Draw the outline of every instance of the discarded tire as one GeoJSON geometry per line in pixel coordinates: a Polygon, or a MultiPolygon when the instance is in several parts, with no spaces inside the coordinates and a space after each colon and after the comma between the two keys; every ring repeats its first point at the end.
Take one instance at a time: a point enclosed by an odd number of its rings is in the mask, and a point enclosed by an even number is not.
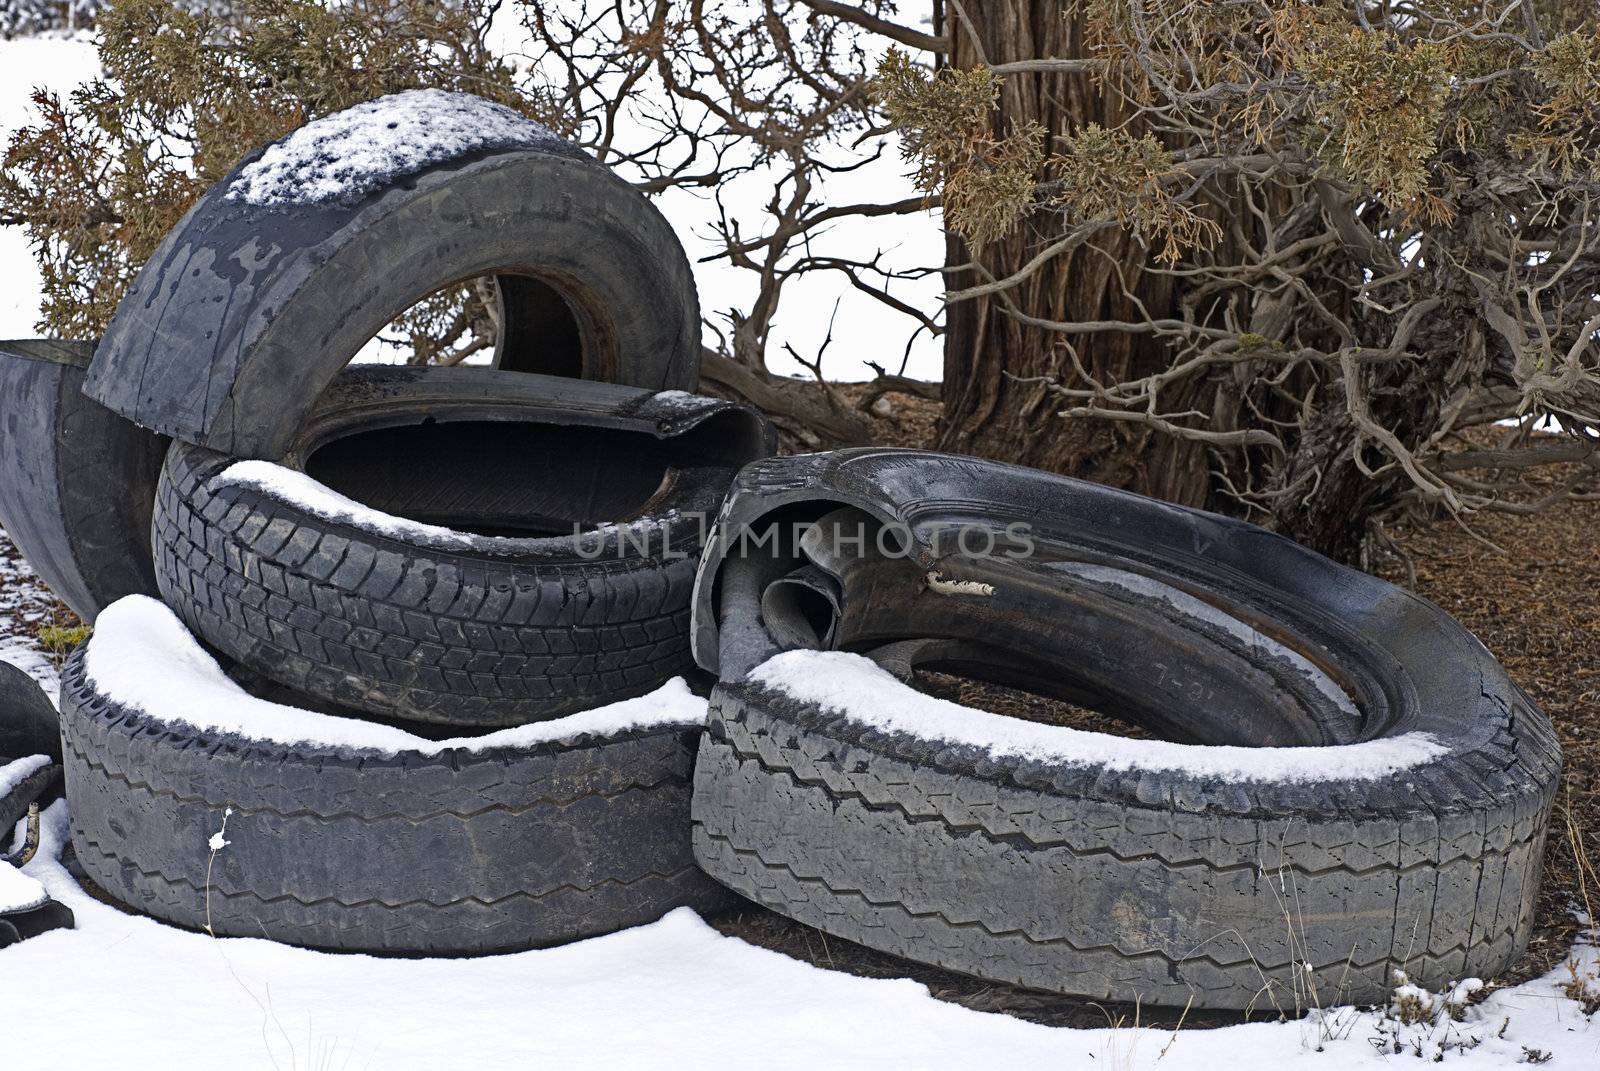
{"type": "Polygon", "coordinates": [[[0,853],[6,849],[17,822],[27,814],[30,805],[46,799],[58,791],[63,768],[42,754],[30,753],[12,756],[0,753],[0,853]]]}
{"type": "Polygon", "coordinates": [[[993,980],[1096,998],[1224,1009],[1384,1001],[1393,967],[1428,986],[1503,971],[1528,942],[1560,752],[1548,721],[1470,634],[1434,605],[1247,524],[1055,476],[973,459],[887,449],[763,461],[741,473],[706,555],[696,602],[696,655],[722,671],[696,770],[693,842],[702,867],[737,891],[797,920],[884,951],[993,980]],[[1026,687],[1123,715],[1171,738],[1226,747],[1119,739],[975,712],[915,692],[863,657],[903,673],[918,665],[1026,687]],[[759,554],[740,553],[740,533],[768,534],[773,523],[800,527],[759,554]],[[796,573],[810,569],[808,614],[785,613],[796,573]],[[860,545],[804,533],[848,522],[867,526],[860,545]],[[805,653],[807,630],[845,651],[805,653]],[[781,643],[767,621],[791,625],[781,643]]]}
{"type": "Polygon", "coordinates": [[[280,469],[254,461],[235,470],[232,457],[176,442],[162,474],[154,527],[161,594],[193,631],[222,654],[300,692],[381,717],[469,726],[502,726],[558,716],[642,693],[693,667],[688,642],[689,602],[705,518],[714,514],[738,465],[770,450],[771,428],[751,409],[673,392],[659,395],[619,386],[476,369],[364,369],[345,372],[307,420],[280,469]],[[373,509],[364,510],[302,476],[302,471],[373,509]]]}
{"type": "Polygon", "coordinates": [[[253,155],[208,191],[151,256],[120,305],[97,352],[86,389],[93,398],[146,427],[223,452],[264,459],[282,458],[316,397],[363,345],[409,306],[449,284],[497,273],[502,335],[501,368],[601,379],[651,389],[694,389],[698,378],[700,318],[690,267],[672,229],[643,195],[573,146],[504,108],[461,94],[421,91],[381,99],[314,122],[253,155]],[[372,153],[375,142],[393,143],[389,153],[372,153]]]}
{"type": "Polygon", "coordinates": [[[677,905],[715,911],[730,897],[696,869],[688,843],[689,778],[704,705],[681,687],[558,723],[433,744],[395,729],[298,711],[252,699],[230,683],[170,614],[151,599],[131,598],[107,610],[93,638],[67,664],[62,692],[67,787],[74,851],[90,878],[114,898],[161,920],[226,935],[255,936],[316,948],[423,954],[488,953],[554,944],[653,920],[677,905]]]}
{"type": "Polygon", "coordinates": [[[89,623],[103,606],[125,594],[154,592],[149,529],[154,490],[167,440],[133,424],[83,395],[84,372],[92,354],[93,344],[48,340],[0,341],[0,397],[6,405],[0,417],[0,525],[53,593],[89,623]]]}
{"type": "Polygon", "coordinates": [[[0,760],[35,755],[45,755],[59,763],[61,756],[59,724],[56,709],[40,685],[21,669],[7,662],[0,661],[0,760]]]}

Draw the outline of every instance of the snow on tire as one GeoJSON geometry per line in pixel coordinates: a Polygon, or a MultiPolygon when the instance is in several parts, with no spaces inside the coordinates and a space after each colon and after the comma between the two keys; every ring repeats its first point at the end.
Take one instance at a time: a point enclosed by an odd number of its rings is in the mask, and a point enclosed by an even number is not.
{"type": "Polygon", "coordinates": [[[1504,971],[1528,943],[1560,753],[1550,723],[1476,639],[1433,604],[1250,525],[1069,479],[979,460],[893,449],[760,461],[741,472],[706,554],[695,607],[695,649],[702,666],[721,669],[696,770],[693,843],[703,868],[738,892],[794,919],[883,951],[1000,982],[1101,999],[1222,1008],[1294,1009],[1385,1000],[1393,968],[1430,987],[1504,971]],[[1165,739],[1128,739],[989,714],[920,693],[897,678],[927,667],[1041,692],[1124,716],[1165,739]]]}
{"type": "Polygon", "coordinates": [[[280,466],[235,458],[178,441],[170,450],[158,492],[154,527],[158,580],[163,597],[194,632],[224,655],[300,693],[381,718],[489,728],[548,718],[640,694],[693,667],[688,641],[689,602],[703,530],[739,465],[771,450],[771,428],[750,408],[684,394],[482,369],[365,368],[349,369],[322,398],[280,466]]]}
{"type": "Polygon", "coordinates": [[[106,609],[92,638],[66,663],[62,708],[67,792],[74,852],[90,879],[118,901],[172,924],[325,949],[424,954],[487,953],[550,945],[650,921],[680,905],[711,913],[732,898],[695,868],[688,840],[689,779],[705,706],[678,680],[647,696],[555,721],[472,738],[432,742],[391,727],[282,706],[250,696],[231,681],[160,602],[134,595],[106,609]]]}
{"type": "Polygon", "coordinates": [[[408,307],[448,285],[495,275],[500,333],[496,363],[507,370],[577,376],[653,389],[694,389],[698,381],[700,323],[691,267],[671,227],[645,196],[576,147],[507,108],[468,95],[423,89],[385,97],[312,122],[253,154],[206,192],[147,260],[117,310],[95,355],[85,388],[91,397],[140,424],[176,438],[247,458],[281,459],[318,394],[356,353],[408,307]]]}

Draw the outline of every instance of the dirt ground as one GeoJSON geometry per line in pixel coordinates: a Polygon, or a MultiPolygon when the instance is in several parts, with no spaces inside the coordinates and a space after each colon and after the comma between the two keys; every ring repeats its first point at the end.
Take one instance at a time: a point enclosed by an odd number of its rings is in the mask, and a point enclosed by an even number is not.
{"type": "MultiPolygon", "coordinates": [[[[1474,631],[1551,717],[1565,747],[1566,767],[1548,844],[1536,931],[1529,949],[1508,976],[1493,981],[1511,983],[1542,974],[1562,962],[1580,927],[1573,912],[1600,898],[1594,864],[1600,861],[1600,724],[1594,714],[1600,694],[1600,501],[1569,502],[1531,520],[1495,514],[1475,518],[1470,531],[1449,518],[1401,527],[1391,532],[1402,557],[1387,558],[1376,570],[1389,580],[1406,585],[1414,572],[1415,590],[1443,607],[1474,631]]],[[[754,906],[712,922],[723,932],[822,966],[874,977],[909,977],[926,984],[937,997],[980,1010],[1004,1012],[1051,1025],[1176,1024],[1181,1013],[1088,1003],[991,983],[913,964],[822,933],[754,906]]],[[[921,683],[927,690],[1002,713],[1134,736],[1139,730],[1097,714],[1017,692],[931,675],[921,683]]],[[[932,438],[933,406],[894,398],[889,417],[877,420],[884,443],[916,447],[932,438]]],[[[12,584],[11,607],[0,590],[0,607],[8,625],[31,629],[76,621],[68,610],[30,590],[24,599],[12,584]]],[[[1181,1018],[1185,1026],[1204,1027],[1238,1020],[1234,1016],[1190,1014],[1181,1018]]],[[[15,580],[14,550],[1,538],[0,579],[15,580]]]]}

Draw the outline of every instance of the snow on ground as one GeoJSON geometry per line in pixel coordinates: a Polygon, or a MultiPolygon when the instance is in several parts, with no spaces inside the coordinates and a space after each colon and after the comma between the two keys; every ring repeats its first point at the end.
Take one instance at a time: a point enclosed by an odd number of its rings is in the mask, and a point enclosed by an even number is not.
{"type": "MultiPolygon", "coordinates": [[[[78,926],[0,950],[0,1012],[11,1026],[0,1049],[0,1068],[308,1067],[399,1068],[582,1066],[989,1068],[1000,1062],[1067,1068],[1259,1069],[1403,1066],[1459,1041],[1476,1047],[1442,1052],[1446,1065],[1484,1069],[1550,1056],[1550,1067],[1582,1068],[1600,1065],[1600,1025],[1559,992],[1565,970],[1492,995],[1458,1022],[1405,1027],[1379,1014],[1343,1009],[1293,1022],[1197,1031],[1055,1029],[941,1002],[910,980],[862,979],[808,965],[719,934],[685,909],[649,926],[549,950],[480,959],[406,960],[316,953],[249,939],[213,939],[119,912],[85,895],[58,862],[66,822],[62,804],[48,813],[44,848],[25,871],[75,912],[78,926]]],[[[845,294],[825,368],[830,377],[859,378],[863,354],[894,364],[905,339],[907,322],[823,274],[786,292],[773,349],[788,340],[804,355],[817,351],[838,295],[845,294]]],[[[42,83],[64,94],[98,69],[92,45],[83,40],[34,39],[0,42],[0,135],[26,121],[30,88],[42,83]]],[[[43,588],[0,537],[0,658],[22,666],[55,695],[57,672],[26,628],[48,606],[43,588]]],[[[0,227],[0,337],[31,337],[38,306],[38,275],[20,231],[0,227]]],[[[932,213],[896,220],[851,222],[847,237],[912,263],[938,263],[943,249],[932,213]]],[[[839,182],[841,198],[906,197],[902,165],[890,154],[880,165],[839,182]]],[[[711,250],[703,231],[715,208],[703,198],[685,192],[661,205],[698,257],[711,250]]],[[[748,287],[743,275],[725,266],[696,264],[703,306],[712,313],[738,303],[748,287]]],[[[937,345],[923,339],[909,370],[913,375],[937,376],[937,345]]],[[[939,285],[936,277],[902,293],[923,306],[939,285]]],[[[1582,974],[1600,970],[1594,948],[1575,949],[1582,974]]],[[[757,210],[762,196],[756,181],[748,201],[757,210]]]]}
{"type": "Polygon", "coordinates": [[[750,679],[803,701],[814,702],[859,724],[987,750],[990,754],[1072,765],[1100,765],[1113,770],[1172,770],[1233,781],[1286,780],[1301,782],[1377,779],[1430,761],[1448,749],[1431,735],[1418,732],[1339,746],[1257,747],[1185,744],[1159,740],[1138,740],[1018,719],[971,708],[914,690],[868,659],[845,651],[802,651],[780,653],[752,671],[750,679]]]}
{"type": "Polygon", "coordinates": [[[33,627],[50,617],[56,601],[21,556],[0,528],[0,659],[18,666],[34,678],[54,701],[59,690],[59,675],[56,667],[33,635],[33,627]]]}
{"type": "MultiPolygon", "coordinates": [[[[1052,1028],[942,1002],[909,980],[864,979],[812,966],[720,934],[684,908],[657,923],[553,949],[478,959],[412,960],[315,953],[252,939],[215,939],[124,914],[85,895],[57,861],[66,818],[59,804],[46,814],[44,847],[26,871],[76,914],[77,930],[51,932],[0,952],[0,1003],[10,1024],[3,1065],[21,1068],[319,1067],[405,1069],[532,1067],[990,1068],[1000,1064],[1065,1068],[1157,1068],[1161,1071],[1281,1071],[1287,1066],[1335,1071],[1354,1066],[1411,1066],[1413,1044],[1430,1055],[1439,1042],[1474,1042],[1475,1048],[1445,1053],[1445,1064],[1462,1068],[1502,1067],[1524,1058],[1524,1047],[1550,1054],[1552,1067],[1592,1068],[1600,1058],[1600,1027],[1555,989],[1565,971],[1492,995],[1458,1023],[1408,1028],[1374,1014],[1344,1010],[1289,1023],[1244,1025],[1208,1031],[1052,1028]],[[1378,1050],[1397,1032],[1403,1055],[1378,1050]]],[[[1584,949],[1585,970],[1595,965],[1594,949],[1584,949]]]]}

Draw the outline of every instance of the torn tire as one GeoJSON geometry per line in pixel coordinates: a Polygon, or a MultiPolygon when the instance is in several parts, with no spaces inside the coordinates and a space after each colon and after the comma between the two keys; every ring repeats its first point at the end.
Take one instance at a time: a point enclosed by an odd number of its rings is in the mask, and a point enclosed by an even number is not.
{"type": "Polygon", "coordinates": [[[489,728],[548,718],[643,693],[692,668],[688,636],[689,602],[702,535],[738,465],[771,450],[771,428],[750,408],[682,394],[480,369],[368,368],[344,372],[298,433],[283,464],[372,509],[331,515],[274,488],[228,476],[235,459],[203,447],[175,442],[162,473],[154,526],[158,580],[163,597],[198,636],[228,657],[301,693],[382,718],[489,728]]]}
{"type": "Polygon", "coordinates": [[[99,609],[125,594],[155,592],[149,532],[154,491],[167,441],[84,396],[82,388],[93,344],[51,340],[0,341],[0,397],[6,404],[0,419],[0,524],[44,583],[84,621],[92,623],[99,609]]]}
{"type": "MultiPolygon", "coordinates": [[[[178,699],[162,718],[123,702],[100,682],[96,645],[108,641],[135,645],[152,673],[181,678],[157,700],[181,689],[210,718],[244,702],[260,706],[268,723],[308,714],[249,699],[156,603],[132,598],[112,610],[93,639],[68,660],[63,679],[63,721],[72,845],[87,877],[117,901],[174,925],[325,949],[426,955],[483,954],[546,946],[648,922],[681,905],[709,914],[731,902],[729,894],[698,871],[689,852],[687,814],[694,749],[700,732],[698,705],[679,700],[683,713],[631,728],[554,730],[521,743],[514,737],[406,749],[309,742],[283,744],[184,721],[178,699]]],[[[348,720],[323,717],[336,734],[348,720]]]]}
{"type": "Polygon", "coordinates": [[[696,771],[693,841],[702,867],[735,890],[791,918],[883,951],[995,981],[1098,999],[1196,1007],[1283,1009],[1385,1001],[1395,967],[1429,988],[1506,970],[1529,940],[1560,751],[1549,722],[1476,639],[1435,605],[1248,524],[1079,481],[996,463],[910,451],[868,449],[758,462],[741,473],[705,556],[694,615],[699,660],[722,671],[696,771]],[[942,669],[1091,706],[1145,726],[1165,740],[1139,741],[1038,725],[936,701],[898,682],[884,670],[942,669]],[[797,614],[795,572],[821,571],[834,587],[797,614]],[[861,523],[866,540],[845,545],[814,530],[861,523]]]}
{"type": "Polygon", "coordinates": [[[86,388],[90,396],[145,427],[225,453],[276,460],[285,454],[315,399],[365,343],[414,303],[449,285],[492,274],[504,333],[496,360],[502,369],[579,376],[651,389],[696,388],[701,329],[691,268],[672,229],[646,197],[577,148],[530,124],[526,136],[382,176],[345,197],[253,203],[246,194],[250,168],[277,145],[255,152],[203,195],[149,258],[120,304],[97,351],[86,388]]]}

